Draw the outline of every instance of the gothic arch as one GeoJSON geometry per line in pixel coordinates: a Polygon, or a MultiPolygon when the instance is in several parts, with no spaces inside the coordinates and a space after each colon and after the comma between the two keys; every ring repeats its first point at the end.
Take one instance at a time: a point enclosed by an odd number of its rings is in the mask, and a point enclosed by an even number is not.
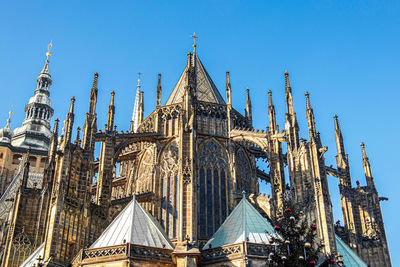
{"type": "Polygon", "coordinates": [[[254,167],[246,151],[243,147],[240,147],[236,150],[235,155],[235,162],[236,184],[236,189],[239,193],[243,191],[250,192],[252,191],[250,187],[252,186],[252,179],[253,175],[252,171],[254,167]]]}
{"type": "Polygon", "coordinates": [[[199,222],[199,233],[201,238],[209,238],[219,227],[226,218],[228,211],[228,199],[229,195],[228,184],[229,171],[228,164],[228,158],[226,148],[220,142],[213,138],[207,138],[199,145],[198,152],[198,166],[199,188],[199,207],[200,211],[199,222]]]}
{"type": "Polygon", "coordinates": [[[139,166],[136,172],[135,191],[135,192],[139,194],[145,192],[147,192],[153,189],[152,187],[154,162],[154,152],[155,146],[153,145],[149,145],[145,150],[143,154],[140,159],[140,161],[138,165],[139,166]]]}

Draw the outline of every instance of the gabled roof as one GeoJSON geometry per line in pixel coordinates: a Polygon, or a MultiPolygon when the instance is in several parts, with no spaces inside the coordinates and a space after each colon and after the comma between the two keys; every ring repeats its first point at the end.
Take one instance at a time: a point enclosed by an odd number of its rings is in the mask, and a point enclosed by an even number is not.
{"type": "Polygon", "coordinates": [[[248,200],[244,197],[212,237],[203,248],[204,249],[213,248],[231,244],[237,244],[246,241],[254,243],[268,244],[271,237],[277,235],[273,227],[253,206],[248,200]]]}
{"type": "Polygon", "coordinates": [[[19,266],[22,267],[30,267],[37,266],[38,264],[38,258],[41,257],[41,258],[43,257],[44,247],[44,243],[42,243],[25,261],[19,266]]]}
{"type": "Polygon", "coordinates": [[[342,259],[346,267],[366,267],[368,266],[351,248],[341,239],[335,234],[335,236],[337,248],[338,253],[342,256],[342,259]]]}
{"type": "MultiPolygon", "coordinates": [[[[198,100],[202,101],[215,103],[220,104],[225,104],[225,102],[205,68],[196,53],[193,54],[191,63],[194,68],[196,79],[196,96],[198,100]]],[[[190,65],[187,65],[185,69],[181,75],[176,85],[168,99],[166,105],[178,103],[183,101],[184,89],[186,85],[186,81],[187,71],[190,65]]]]}
{"type": "Polygon", "coordinates": [[[173,245],[169,240],[165,232],[160,225],[148,212],[143,209],[133,195],[133,198],[111,223],[101,235],[91,246],[91,248],[96,248],[122,244],[127,243],[146,246],[170,249],[173,249],[173,245]]]}

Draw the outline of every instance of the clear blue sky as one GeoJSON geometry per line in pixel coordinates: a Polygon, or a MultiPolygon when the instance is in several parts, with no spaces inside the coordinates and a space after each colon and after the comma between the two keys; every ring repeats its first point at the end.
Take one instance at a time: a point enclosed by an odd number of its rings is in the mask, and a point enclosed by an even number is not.
{"type": "MultiPolygon", "coordinates": [[[[399,219],[400,189],[398,161],[400,122],[399,115],[399,72],[400,6],[398,1],[273,1],[203,1],[0,1],[0,78],[1,82],[0,123],[5,124],[10,103],[14,111],[12,127],[19,127],[24,117],[24,107],[35,88],[35,80],[44,63],[47,44],[53,39],[53,48],[50,67],[53,79],[51,94],[55,115],[63,120],[72,94],[76,97],[76,124],[81,126],[88,106],[88,95],[94,72],[99,72],[99,101],[98,105],[99,127],[104,125],[110,90],[116,90],[117,123],[119,129],[128,129],[138,71],[143,73],[142,83],[145,94],[145,114],[149,114],[155,106],[155,92],[158,72],[163,74],[163,102],[165,102],[185,65],[186,55],[191,49],[192,41],[189,36],[195,31],[198,36],[198,54],[223,96],[225,85],[225,71],[231,71],[234,107],[240,111],[244,109],[246,87],[250,87],[254,111],[255,128],[264,129],[267,124],[267,90],[272,89],[281,129],[284,125],[284,70],[289,70],[294,94],[294,103],[303,136],[307,139],[304,92],[309,91],[324,145],[328,146],[327,165],[335,164],[333,115],[338,113],[350,159],[353,184],[358,180],[365,184],[359,142],[365,141],[376,184],[381,196],[389,197],[390,201],[381,203],[394,267],[400,264],[400,240],[399,219]]],[[[342,218],[336,178],[329,177],[336,220],[342,218]]]]}

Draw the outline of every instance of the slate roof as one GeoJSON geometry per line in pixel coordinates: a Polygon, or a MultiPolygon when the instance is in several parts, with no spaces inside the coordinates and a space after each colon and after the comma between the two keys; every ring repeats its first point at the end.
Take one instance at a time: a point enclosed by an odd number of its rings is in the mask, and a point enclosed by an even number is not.
{"type": "Polygon", "coordinates": [[[96,248],[122,244],[127,243],[146,246],[170,249],[173,249],[173,246],[159,223],[146,211],[142,207],[136,200],[134,195],[133,198],[111,223],[101,235],[91,246],[91,248],[96,248]]]}
{"type": "Polygon", "coordinates": [[[346,267],[366,267],[368,266],[347,244],[336,235],[335,236],[337,248],[338,254],[339,252],[342,257],[342,259],[346,267]]]}
{"type": "MultiPolygon", "coordinates": [[[[225,102],[205,68],[195,52],[192,57],[192,65],[194,66],[196,78],[196,96],[198,100],[202,101],[215,103],[220,104],[225,104],[225,102]]],[[[168,105],[183,102],[184,89],[186,85],[186,81],[187,71],[189,67],[188,64],[185,69],[181,75],[176,85],[168,99],[165,105],[168,105]]]]}
{"type": "Polygon", "coordinates": [[[246,241],[254,243],[268,244],[272,236],[276,236],[277,234],[273,227],[266,218],[261,215],[246,198],[243,198],[225,221],[215,233],[211,239],[204,245],[203,249],[204,249],[213,248],[227,245],[240,243],[246,241]]]}

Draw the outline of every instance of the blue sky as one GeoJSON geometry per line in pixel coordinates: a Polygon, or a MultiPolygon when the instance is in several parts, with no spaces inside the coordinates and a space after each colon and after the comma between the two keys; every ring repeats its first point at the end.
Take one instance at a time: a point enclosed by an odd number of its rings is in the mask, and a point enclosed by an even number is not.
{"type": "MultiPolygon", "coordinates": [[[[0,2],[0,73],[1,86],[0,124],[5,124],[10,103],[13,106],[12,128],[20,125],[24,117],[24,107],[35,88],[35,80],[44,63],[47,44],[53,39],[53,48],[50,67],[53,78],[51,97],[56,117],[64,119],[72,94],[76,97],[76,124],[81,126],[88,106],[88,95],[94,72],[99,72],[99,101],[98,105],[99,127],[104,125],[110,90],[116,90],[116,123],[119,129],[128,129],[138,71],[142,72],[146,116],[155,108],[155,92],[158,73],[162,73],[163,93],[162,98],[164,103],[185,66],[186,54],[192,50],[191,34],[195,31],[198,36],[198,54],[223,96],[225,85],[225,71],[231,72],[234,107],[243,113],[245,100],[245,88],[250,88],[253,106],[255,128],[264,129],[267,125],[267,90],[272,89],[281,130],[284,125],[284,71],[289,70],[294,96],[294,102],[303,137],[307,138],[304,92],[309,91],[316,118],[317,128],[321,133],[323,144],[329,146],[325,163],[335,165],[335,150],[333,124],[333,115],[338,113],[350,159],[353,184],[358,180],[365,184],[361,158],[360,142],[365,141],[376,184],[381,196],[389,197],[390,201],[381,203],[394,267],[400,264],[400,255],[393,252],[400,250],[400,233],[397,213],[400,202],[398,164],[400,122],[399,117],[399,77],[400,1],[172,1],[4,1],[0,2]]],[[[335,217],[340,220],[341,212],[336,178],[329,177],[335,217]]]]}

